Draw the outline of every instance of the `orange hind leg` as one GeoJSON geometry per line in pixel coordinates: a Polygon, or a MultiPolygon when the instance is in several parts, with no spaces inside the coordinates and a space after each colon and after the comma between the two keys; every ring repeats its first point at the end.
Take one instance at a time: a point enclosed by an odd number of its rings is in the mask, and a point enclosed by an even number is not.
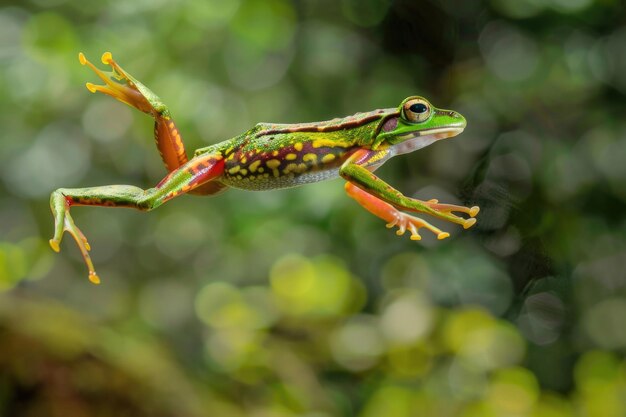
{"type": "Polygon", "coordinates": [[[93,64],[80,52],[79,56],[80,64],[89,66],[106,85],[95,85],[91,83],[85,84],[92,93],[99,92],[106,94],[143,112],[151,115],[155,119],[154,133],[156,144],[167,170],[171,172],[184,165],[188,160],[182,138],[168,109],[158,96],[124,70],[114,61],[110,52],[105,52],[101,58],[102,63],[111,67],[111,71],[102,71],[93,64]]]}

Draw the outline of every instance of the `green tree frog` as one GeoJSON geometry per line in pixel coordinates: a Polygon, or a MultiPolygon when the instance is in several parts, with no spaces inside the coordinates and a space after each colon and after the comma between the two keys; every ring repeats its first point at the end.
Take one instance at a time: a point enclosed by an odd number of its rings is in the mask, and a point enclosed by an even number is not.
{"type": "Polygon", "coordinates": [[[386,222],[388,228],[397,227],[398,236],[409,230],[411,240],[421,240],[419,229],[427,229],[442,240],[450,235],[428,222],[404,211],[422,213],[460,225],[466,229],[474,225],[479,208],[439,203],[436,199],[423,201],[405,196],[372,173],[391,157],[420,149],[442,139],[453,137],[462,132],[466,125],[464,117],[455,111],[438,109],[423,97],[413,96],[404,99],[398,107],[374,110],[321,122],[294,124],[259,123],[247,131],[231,139],[196,150],[192,158],[188,158],[181,135],[167,107],[153,92],[120,67],[113,59],[110,52],[102,54],[101,62],[111,67],[111,71],[101,71],[80,52],[80,64],[89,66],[105,85],[85,84],[89,91],[103,93],[152,116],[155,121],[154,132],[157,146],[168,173],[161,181],[152,188],[144,189],[129,185],[115,185],[70,189],[61,187],[51,194],[50,203],[55,222],[54,235],[49,242],[53,250],[58,252],[63,234],[67,231],[73,236],[88,268],[90,282],[100,283],[89,254],[90,244],[71,218],[70,209],[75,206],[125,207],[149,211],[182,194],[205,196],[217,194],[231,187],[249,190],[268,190],[295,186],[340,177],[346,180],[345,192],[368,211],[386,222]]]}

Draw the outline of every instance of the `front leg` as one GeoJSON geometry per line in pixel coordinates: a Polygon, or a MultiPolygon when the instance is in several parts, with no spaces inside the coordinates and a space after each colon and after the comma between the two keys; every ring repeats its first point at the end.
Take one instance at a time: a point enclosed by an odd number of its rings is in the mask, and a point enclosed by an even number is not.
{"type": "Polygon", "coordinates": [[[449,233],[443,231],[422,219],[402,212],[389,204],[349,182],[345,184],[345,190],[348,195],[354,199],[368,211],[387,222],[387,228],[398,227],[396,234],[400,236],[408,230],[411,235],[411,240],[421,240],[421,236],[419,233],[419,228],[425,228],[436,234],[438,239],[443,239],[449,237],[449,233]]]}
{"type": "Polygon", "coordinates": [[[411,233],[411,238],[415,240],[422,239],[417,230],[424,227],[436,234],[439,239],[447,238],[449,234],[444,232],[422,219],[406,214],[399,210],[404,210],[428,214],[441,219],[462,225],[466,229],[474,225],[476,221],[475,217],[480,209],[476,206],[470,208],[456,205],[441,204],[436,200],[424,201],[407,197],[386,183],[364,167],[369,163],[369,158],[355,154],[355,158],[351,158],[340,168],[340,175],[349,182],[346,186],[346,192],[370,212],[388,222],[388,227],[399,227],[398,234],[402,234],[408,229],[411,233]],[[452,213],[466,213],[470,218],[463,218],[452,213]]]}

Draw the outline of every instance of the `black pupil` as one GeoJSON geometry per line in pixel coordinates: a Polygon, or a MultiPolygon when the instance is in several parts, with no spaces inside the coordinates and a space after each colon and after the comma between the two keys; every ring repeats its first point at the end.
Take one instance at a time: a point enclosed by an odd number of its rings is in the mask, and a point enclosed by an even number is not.
{"type": "Polygon", "coordinates": [[[409,108],[411,112],[418,114],[425,113],[428,109],[426,105],[422,103],[416,103],[412,105],[409,108]]]}

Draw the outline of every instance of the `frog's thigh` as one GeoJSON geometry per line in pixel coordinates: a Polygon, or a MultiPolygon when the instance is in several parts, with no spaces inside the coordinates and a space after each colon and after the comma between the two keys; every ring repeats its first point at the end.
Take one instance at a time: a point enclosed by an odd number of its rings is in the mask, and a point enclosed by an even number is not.
{"type": "Polygon", "coordinates": [[[212,181],[224,173],[224,160],[222,156],[218,154],[202,154],[192,159],[180,168],[173,171],[167,176],[155,187],[146,191],[145,202],[149,207],[149,209],[155,208],[167,201],[183,193],[190,193],[198,195],[205,195],[214,194],[222,190],[225,186],[218,182],[212,181]]]}
{"type": "Polygon", "coordinates": [[[355,185],[346,181],[345,188],[346,193],[355,200],[363,207],[371,213],[387,222],[392,222],[395,218],[394,213],[398,211],[390,204],[385,202],[361,189],[355,185]]]}
{"type": "Polygon", "coordinates": [[[129,207],[141,210],[152,210],[167,201],[179,195],[192,191],[208,184],[223,173],[224,163],[221,155],[201,155],[191,160],[180,168],[167,175],[157,186],[145,190],[138,187],[126,185],[119,185],[95,187],[76,189],[59,189],[71,205],[88,205],[118,207],[129,207]]]}

